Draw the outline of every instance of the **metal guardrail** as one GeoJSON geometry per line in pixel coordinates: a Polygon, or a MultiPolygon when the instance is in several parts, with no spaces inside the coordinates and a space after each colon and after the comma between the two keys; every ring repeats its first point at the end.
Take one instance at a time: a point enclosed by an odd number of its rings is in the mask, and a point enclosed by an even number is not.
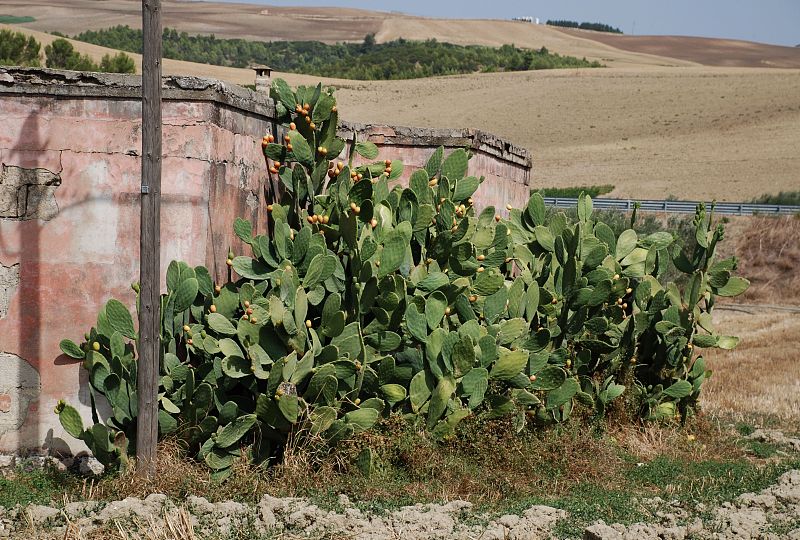
{"type": "MultiPolygon", "coordinates": [[[[741,203],[723,203],[717,202],[715,206],[715,213],[723,215],[739,215],[743,216],[758,215],[791,215],[800,214],[800,206],[741,203]]],[[[699,201],[639,200],[639,211],[651,212],[674,213],[694,214],[699,201]]],[[[609,210],[632,211],[637,201],[632,200],[599,198],[592,199],[593,207],[599,210],[609,210]]],[[[544,197],[545,204],[559,208],[576,208],[578,199],[573,198],[560,198],[544,197]]],[[[710,208],[710,203],[705,203],[707,208],[710,208]]]]}

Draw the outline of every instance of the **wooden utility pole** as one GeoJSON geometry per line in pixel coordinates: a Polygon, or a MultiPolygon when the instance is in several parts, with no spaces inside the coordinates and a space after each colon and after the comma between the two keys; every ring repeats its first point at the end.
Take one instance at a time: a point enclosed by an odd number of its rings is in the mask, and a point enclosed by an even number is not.
{"type": "Polygon", "coordinates": [[[143,31],[142,86],[142,160],[140,246],[140,288],[138,381],[137,469],[140,475],[152,478],[155,473],[156,446],[158,434],[158,393],[161,349],[160,336],[160,215],[162,138],[161,85],[162,29],[160,0],[142,0],[143,31]]]}

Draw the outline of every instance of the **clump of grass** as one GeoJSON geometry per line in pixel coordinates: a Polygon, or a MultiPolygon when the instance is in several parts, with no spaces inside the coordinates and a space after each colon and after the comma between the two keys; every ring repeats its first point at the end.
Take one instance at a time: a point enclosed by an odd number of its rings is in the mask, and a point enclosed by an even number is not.
{"type": "Polygon", "coordinates": [[[736,429],[739,434],[746,437],[751,434],[755,431],[755,427],[749,423],[745,422],[736,422],[736,429]]]}
{"type": "Polygon", "coordinates": [[[778,448],[776,445],[769,443],[757,441],[749,441],[746,446],[750,452],[751,452],[757,457],[761,459],[766,459],[775,456],[778,452],[778,448]]]}
{"type": "Polygon", "coordinates": [[[79,482],[72,476],[50,468],[27,471],[20,469],[0,475],[0,507],[10,508],[18,504],[22,505],[37,504],[46,505],[63,497],[65,487],[75,488],[79,482]]]}
{"type": "Polygon", "coordinates": [[[559,188],[554,187],[546,188],[542,188],[538,190],[532,190],[532,192],[539,191],[543,197],[572,198],[578,198],[581,193],[585,193],[591,197],[595,198],[611,192],[615,189],[614,185],[605,184],[607,185],[601,185],[583,186],[559,188]]]}

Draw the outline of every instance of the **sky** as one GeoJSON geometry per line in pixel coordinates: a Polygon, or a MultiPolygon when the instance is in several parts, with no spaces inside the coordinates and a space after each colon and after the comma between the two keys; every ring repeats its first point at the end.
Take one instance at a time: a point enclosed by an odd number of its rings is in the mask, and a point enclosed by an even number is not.
{"type": "Polygon", "coordinates": [[[605,23],[620,28],[624,33],[641,35],[652,34],[733,38],[789,46],[800,45],[800,0],[547,0],[496,0],[492,2],[468,0],[350,0],[222,0],[281,6],[337,6],[401,12],[420,16],[454,18],[488,18],[503,19],[519,16],[539,17],[543,22],[548,19],[562,19],[605,23]]]}

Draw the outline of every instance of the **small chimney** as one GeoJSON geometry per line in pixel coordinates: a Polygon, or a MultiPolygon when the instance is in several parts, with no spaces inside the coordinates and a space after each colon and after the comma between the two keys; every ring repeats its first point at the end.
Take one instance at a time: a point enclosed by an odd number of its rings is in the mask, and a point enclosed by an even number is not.
{"type": "Polygon", "coordinates": [[[260,92],[269,93],[271,82],[271,72],[272,70],[269,66],[257,64],[250,67],[255,71],[256,76],[255,79],[255,91],[260,92]]]}

